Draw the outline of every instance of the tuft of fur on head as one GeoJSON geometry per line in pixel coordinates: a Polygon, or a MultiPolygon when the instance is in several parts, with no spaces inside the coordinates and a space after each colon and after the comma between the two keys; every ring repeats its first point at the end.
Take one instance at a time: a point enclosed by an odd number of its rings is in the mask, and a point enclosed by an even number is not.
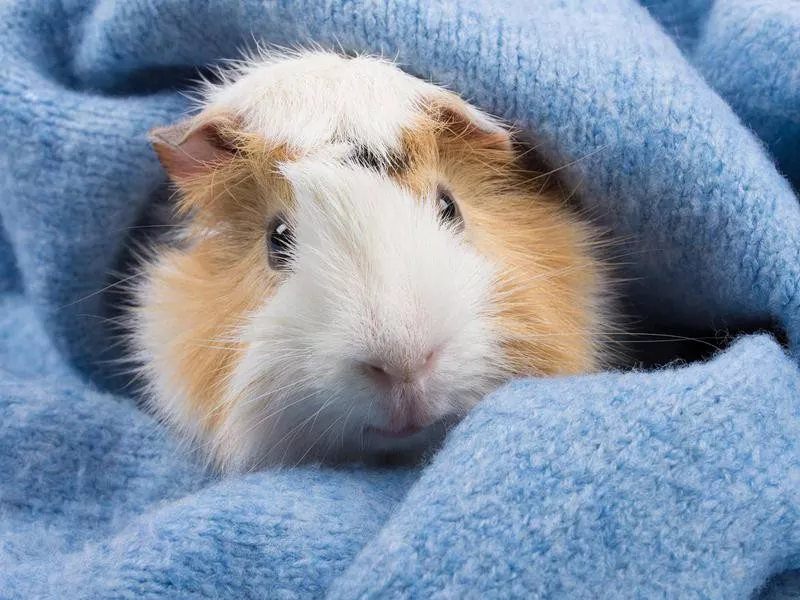
{"type": "Polygon", "coordinates": [[[506,128],[448,91],[405,74],[391,62],[367,56],[349,58],[322,51],[253,56],[222,73],[219,83],[203,85],[199,115],[184,124],[153,132],[154,147],[178,189],[176,209],[186,223],[181,245],[154,248],[135,287],[136,305],[131,314],[131,343],[150,387],[149,402],[158,415],[201,448],[217,469],[238,472],[306,460],[343,459],[384,451],[410,451],[429,446],[488,393],[512,377],[576,374],[600,369],[607,353],[603,335],[609,324],[607,270],[597,256],[597,233],[568,207],[561,192],[521,166],[506,128]],[[270,236],[277,218],[294,233],[287,265],[270,260],[270,236]],[[385,365],[416,375],[382,383],[385,365]],[[456,202],[458,218],[444,219],[442,194],[456,202]],[[376,432],[401,430],[404,423],[420,432],[396,439],[376,432]],[[424,377],[412,370],[424,363],[424,377]]]}

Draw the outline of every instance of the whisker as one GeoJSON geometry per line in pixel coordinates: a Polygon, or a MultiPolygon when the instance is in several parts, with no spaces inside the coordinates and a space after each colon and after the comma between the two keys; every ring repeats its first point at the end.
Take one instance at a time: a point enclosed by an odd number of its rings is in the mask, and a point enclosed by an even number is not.
{"type": "MultiPolygon", "coordinates": [[[[276,448],[285,440],[290,437],[303,427],[310,421],[318,416],[330,403],[335,397],[336,393],[334,391],[316,412],[302,421],[292,429],[272,446],[270,453],[276,448]]],[[[288,450],[288,446],[284,452],[284,459],[288,450]]]]}
{"type": "Polygon", "coordinates": [[[341,415],[331,423],[317,438],[314,443],[310,445],[303,455],[296,462],[295,467],[299,466],[308,455],[319,442],[324,438],[325,434],[329,431],[342,419],[342,415],[341,415]]]}
{"type": "Polygon", "coordinates": [[[68,308],[104,292],[114,288],[138,277],[145,275],[147,273],[139,272],[131,275],[123,279],[110,284],[85,296],[82,297],[56,308],[57,312],[58,311],[68,308]]]}

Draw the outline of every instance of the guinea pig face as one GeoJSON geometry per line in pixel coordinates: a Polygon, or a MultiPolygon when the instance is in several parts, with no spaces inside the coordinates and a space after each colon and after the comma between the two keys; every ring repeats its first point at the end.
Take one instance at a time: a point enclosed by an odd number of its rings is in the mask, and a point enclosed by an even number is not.
{"type": "Polygon", "coordinates": [[[179,189],[177,208],[186,225],[179,245],[155,249],[137,293],[133,341],[150,386],[150,403],[163,418],[199,444],[220,469],[239,471],[312,459],[339,459],[386,451],[414,451],[429,447],[484,396],[510,377],[583,372],[596,368],[601,354],[596,333],[602,311],[602,271],[591,255],[591,232],[555,198],[539,193],[542,182],[519,168],[506,130],[450,93],[406,75],[389,63],[366,57],[350,59],[323,52],[251,61],[206,92],[204,111],[187,123],[153,132],[155,149],[179,189]]]}
{"type": "Polygon", "coordinates": [[[436,180],[425,190],[413,191],[373,168],[306,159],[280,167],[291,186],[294,206],[268,224],[264,249],[284,279],[251,315],[241,335],[248,345],[232,376],[231,393],[242,399],[233,405],[228,424],[231,443],[248,445],[247,453],[262,456],[304,453],[357,453],[380,449],[402,449],[425,443],[430,435],[443,433],[446,420],[462,415],[499,381],[500,345],[492,323],[491,286],[495,275],[493,265],[465,242],[456,202],[436,180]],[[253,423],[262,423],[245,441],[241,434],[253,423]]]}

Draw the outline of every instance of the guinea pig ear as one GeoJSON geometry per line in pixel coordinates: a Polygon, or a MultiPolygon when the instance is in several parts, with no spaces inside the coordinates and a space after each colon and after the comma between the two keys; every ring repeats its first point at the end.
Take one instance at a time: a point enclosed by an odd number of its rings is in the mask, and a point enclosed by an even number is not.
{"type": "Polygon", "coordinates": [[[235,127],[232,118],[225,116],[204,117],[200,116],[174,125],[152,129],[148,137],[162,165],[173,181],[180,184],[206,172],[232,158],[236,152],[231,133],[235,127]]]}
{"type": "Polygon", "coordinates": [[[442,131],[469,144],[482,149],[504,151],[511,151],[513,147],[510,131],[498,121],[464,101],[454,94],[447,93],[432,100],[431,107],[434,117],[442,126],[442,131]]]}

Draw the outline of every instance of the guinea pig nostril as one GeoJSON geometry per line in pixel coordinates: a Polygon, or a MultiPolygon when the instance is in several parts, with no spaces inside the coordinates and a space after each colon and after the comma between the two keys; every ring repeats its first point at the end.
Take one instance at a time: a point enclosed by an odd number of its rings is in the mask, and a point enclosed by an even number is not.
{"type": "Polygon", "coordinates": [[[421,356],[416,361],[410,360],[396,364],[383,361],[379,358],[359,361],[357,365],[366,376],[383,385],[393,386],[403,384],[420,383],[434,368],[439,353],[434,349],[421,356]]]}
{"type": "Polygon", "coordinates": [[[381,381],[385,381],[389,379],[389,375],[386,370],[382,365],[372,362],[365,361],[360,363],[362,370],[368,375],[373,378],[381,381]]]}

